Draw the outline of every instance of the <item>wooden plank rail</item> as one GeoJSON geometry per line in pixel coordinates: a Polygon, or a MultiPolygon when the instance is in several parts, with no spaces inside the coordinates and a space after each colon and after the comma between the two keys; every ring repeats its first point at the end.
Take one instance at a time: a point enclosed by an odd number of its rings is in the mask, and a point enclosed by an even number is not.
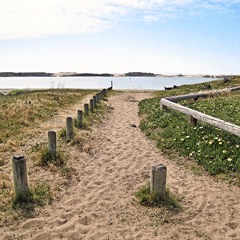
{"type": "Polygon", "coordinates": [[[176,102],[189,99],[197,99],[203,97],[201,98],[206,98],[206,97],[218,95],[224,93],[228,93],[228,92],[240,90],[240,86],[238,87],[229,88],[225,89],[212,91],[198,93],[175,96],[166,97],[165,99],[169,100],[173,102],[176,102]]]}
{"type": "Polygon", "coordinates": [[[188,108],[176,103],[178,101],[189,99],[193,98],[204,97],[211,95],[216,95],[220,93],[228,92],[233,91],[240,90],[240,87],[233,87],[235,88],[226,89],[215,91],[211,91],[207,93],[203,93],[191,94],[176,96],[164,98],[161,99],[160,102],[161,109],[165,111],[166,107],[170,108],[190,116],[190,121],[192,124],[196,124],[196,119],[197,119],[224,130],[237,136],[240,136],[240,126],[235,125],[220,119],[211,116],[195,110],[188,108]]]}

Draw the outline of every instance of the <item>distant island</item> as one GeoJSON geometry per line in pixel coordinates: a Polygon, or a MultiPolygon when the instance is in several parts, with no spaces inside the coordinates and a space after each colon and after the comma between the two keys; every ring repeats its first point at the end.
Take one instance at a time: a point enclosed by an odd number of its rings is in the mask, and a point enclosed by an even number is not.
{"type": "Polygon", "coordinates": [[[55,75],[53,73],[39,72],[0,72],[0,77],[51,77],[55,75]]]}
{"type": "Polygon", "coordinates": [[[157,76],[153,73],[139,72],[127,72],[129,73],[125,73],[124,76],[133,77],[137,77],[142,76],[147,77],[145,76],[150,77],[155,77],[157,76]]]}
{"type": "Polygon", "coordinates": [[[71,73],[67,72],[65,73],[63,72],[59,73],[55,73],[37,72],[0,72],[0,77],[53,77],[57,76],[62,77],[73,77],[77,76],[84,77],[111,77],[115,76],[113,74],[105,73],[101,74],[93,73],[71,73]]]}
{"type": "Polygon", "coordinates": [[[69,74],[71,73],[64,74],[64,73],[60,76],[63,77],[74,77],[78,76],[83,77],[111,77],[115,76],[113,74],[105,73],[101,74],[93,73],[75,73],[69,74]]]}

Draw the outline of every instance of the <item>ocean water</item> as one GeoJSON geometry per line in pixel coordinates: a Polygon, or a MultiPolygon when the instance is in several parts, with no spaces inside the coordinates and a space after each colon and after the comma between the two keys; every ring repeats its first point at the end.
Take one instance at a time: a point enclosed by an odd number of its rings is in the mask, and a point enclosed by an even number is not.
{"type": "Polygon", "coordinates": [[[114,90],[163,90],[166,85],[166,87],[175,85],[179,86],[185,84],[192,84],[206,82],[211,81],[216,79],[212,78],[204,78],[182,77],[0,77],[0,89],[44,89],[61,88],[84,89],[101,89],[110,87],[112,81],[114,90]]]}

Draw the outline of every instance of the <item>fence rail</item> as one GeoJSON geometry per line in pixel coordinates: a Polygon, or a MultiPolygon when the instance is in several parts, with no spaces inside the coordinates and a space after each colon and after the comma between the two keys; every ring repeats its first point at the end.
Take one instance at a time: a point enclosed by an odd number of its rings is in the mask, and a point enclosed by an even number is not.
{"type": "Polygon", "coordinates": [[[207,93],[203,93],[191,94],[176,96],[164,98],[163,97],[160,101],[160,105],[162,110],[166,109],[167,107],[175,110],[190,116],[190,122],[195,125],[197,121],[198,120],[202,121],[219,128],[224,130],[237,136],[240,136],[240,126],[235,125],[220,119],[211,116],[203,113],[183,106],[177,103],[176,102],[188,99],[196,99],[200,97],[205,97],[214,95],[218,95],[220,93],[228,92],[233,91],[240,90],[240,87],[234,87],[236,88],[232,88],[215,91],[211,91],[207,93]]]}

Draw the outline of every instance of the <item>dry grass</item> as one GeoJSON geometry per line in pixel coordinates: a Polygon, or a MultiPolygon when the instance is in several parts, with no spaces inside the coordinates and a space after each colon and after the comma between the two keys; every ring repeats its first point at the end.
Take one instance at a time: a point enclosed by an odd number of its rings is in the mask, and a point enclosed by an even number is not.
{"type": "MultiPolygon", "coordinates": [[[[22,151],[28,139],[34,138],[35,133],[43,122],[48,121],[59,111],[66,108],[72,104],[78,103],[85,97],[90,94],[92,94],[96,91],[80,90],[74,90],[58,89],[59,90],[23,91],[15,91],[6,96],[0,96],[0,110],[1,108],[0,117],[0,223],[4,223],[19,217],[19,211],[17,214],[11,207],[13,196],[12,174],[11,167],[11,161],[12,155],[16,154],[22,151]]],[[[29,174],[34,176],[32,184],[34,190],[38,180],[35,173],[39,173],[42,170],[37,166],[35,161],[42,149],[41,143],[37,144],[33,147],[32,147],[28,157],[29,159],[28,163],[31,167],[29,174]]],[[[51,192],[55,186],[51,186],[43,182],[51,192]]]]}

